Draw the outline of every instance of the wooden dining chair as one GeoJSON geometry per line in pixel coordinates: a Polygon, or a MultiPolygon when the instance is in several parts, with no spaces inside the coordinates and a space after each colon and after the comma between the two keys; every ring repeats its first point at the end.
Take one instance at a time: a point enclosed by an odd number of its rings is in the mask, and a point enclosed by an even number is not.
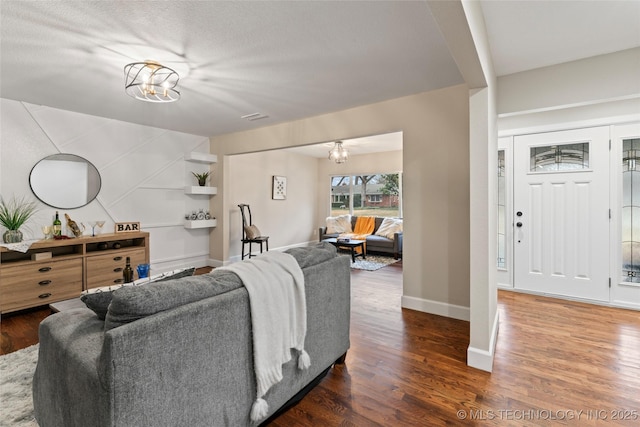
{"type": "Polygon", "coordinates": [[[260,248],[260,253],[263,253],[263,243],[266,247],[266,251],[269,251],[268,242],[269,236],[263,236],[257,227],[253,224],[252,220],[251,207],[247,204],[239,204],[238,207],[240,208],[242,217],[242,260],[245,256],[252,257],[252,244],[259,244],[260,248]],[[249,248],[248,253],[245,253],[245,247],[248,243],[249,248]]]}

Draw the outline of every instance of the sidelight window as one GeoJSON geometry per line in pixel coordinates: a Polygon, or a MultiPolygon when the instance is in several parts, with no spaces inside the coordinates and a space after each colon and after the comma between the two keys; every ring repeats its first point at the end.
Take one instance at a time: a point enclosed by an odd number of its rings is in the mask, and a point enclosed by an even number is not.
{"type": "Polygon", "coordinates": [[[623,180],[622,199],[622,270],[623,280],[627,282],[640,283],[640,161],[640,138],[623,140],[622,167],[623,180]]]}
{"type": "Polygon", "coordinates": [[[497,268],[502,269],[506,269],[506,223],[505,219],[506,211],[506,191],[505,154],[505,150],[499,150],[498,153],[498,220],[498,228],[497,263],[497,268]]]}

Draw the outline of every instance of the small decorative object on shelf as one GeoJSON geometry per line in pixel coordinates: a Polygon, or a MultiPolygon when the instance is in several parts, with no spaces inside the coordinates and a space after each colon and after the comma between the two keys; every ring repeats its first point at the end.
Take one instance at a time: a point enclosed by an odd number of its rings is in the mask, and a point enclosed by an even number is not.
{"type": "Polygon", "coordinates": [[[200,220],[204,220],[205,218],[205,214],[203,209],[200,209],[197,215],[197,219],[200,220]]]}
{"type": "Polygon", "coordinates": [[[208,171],[206,172],[200,173],[192,172],[192,173],[196,178],[198,181],[199,186],[205,186],[206,184],[206,182],[210,175],[210,172],[208,171]]]}
{"type": "Polygon", "coordinates": [[[192,211],[192,212],[189,218],[191,220],[195,220],[197,219],[197,215],[196,211],[192,211]]]}
{"type": "Polygon", "coordinates": [[[62,227],[61,222],[59,218],[59,214],[56,210],[55,217],[55,218],[53,222],[53,237],[56,238],[60,237],[62,233],[62,227]]]}
{"type": "Polygon", "coordinates": [[[67,223],[67,227],[71,230],[75,237],[79,237],[83,235],[84,229],[81,230],[80,228],[75,221],[71,219],[69,215],[65,212],[65,216],[67,223]]]}
{"type": "Polygon", "coordinates": [[[210,212],[208,211],[206,211],[205,216],[204,220],[205,219],[206,220],[210,220],[211,218],[210,212]]]}
{"type": "Polygon", "coordinates": [[[23,235],[19,228],[34,215],[37,210],[35,202],[31,202],[24,198],[18,199],[14,196],[9,202],[5,201],[4,198],[0,198],[0,224],[8,229],[3,235],[4,243],[20,243],[23,239],[23,235]]]}

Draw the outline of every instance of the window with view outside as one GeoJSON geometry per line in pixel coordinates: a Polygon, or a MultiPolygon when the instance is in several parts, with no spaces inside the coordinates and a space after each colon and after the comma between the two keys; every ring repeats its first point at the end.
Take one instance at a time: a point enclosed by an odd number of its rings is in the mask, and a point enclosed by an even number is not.
{"type": "Polygon", "coordinates": [[[622,280],[626,282],[640,283],[640,163],[640,138],[623,140],[622,167],[623,192],[622,203],[622,280]]]}
{"type": "Polygon", "coordinates": [[[357,216],[401,217],[401,173],[393,174],[379,174],[344,176],[337,176],[331,177],[331,216],[346,214],[357,216]]]}

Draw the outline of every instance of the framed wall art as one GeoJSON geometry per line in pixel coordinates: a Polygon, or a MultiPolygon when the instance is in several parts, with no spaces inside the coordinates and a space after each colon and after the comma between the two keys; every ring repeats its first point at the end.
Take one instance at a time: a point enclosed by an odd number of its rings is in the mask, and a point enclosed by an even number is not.
{"type": "Polygon", "coordinates": [[[273,176],[272,183],[272,199],[277,200],[286,200],[287,184],[287,178],[283,176],[273,176]]]}

